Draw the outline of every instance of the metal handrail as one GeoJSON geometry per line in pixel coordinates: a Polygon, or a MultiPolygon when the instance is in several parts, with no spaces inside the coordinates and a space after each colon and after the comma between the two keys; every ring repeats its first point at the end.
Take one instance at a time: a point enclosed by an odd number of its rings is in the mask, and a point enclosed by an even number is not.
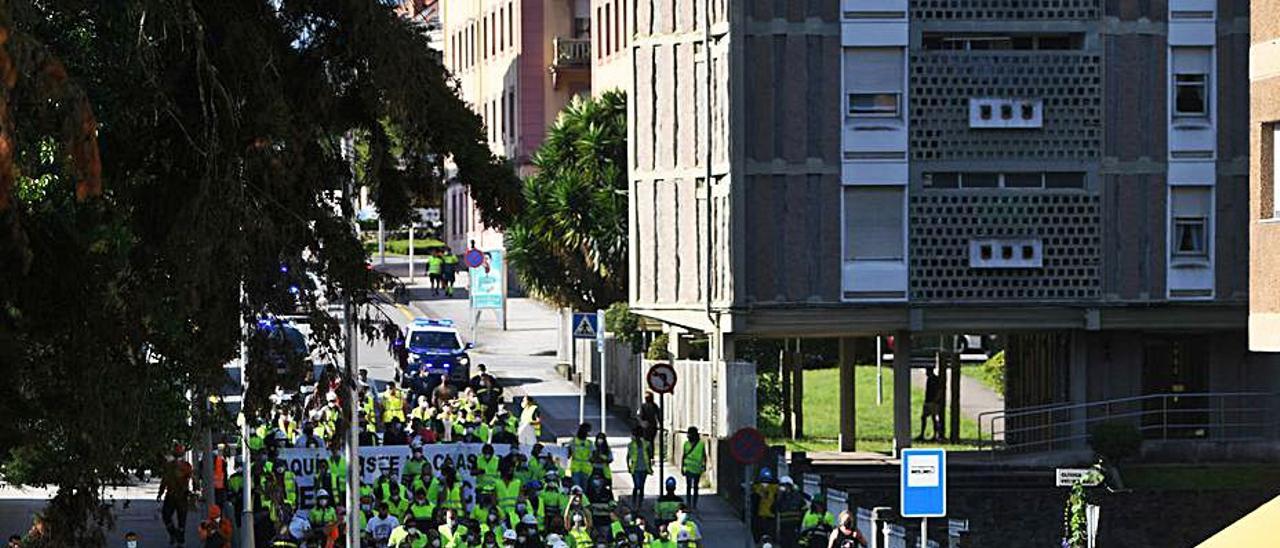
{"type": "MultiPolygon", "coordinates": [[[[1219,431],[1215,439],[1222,439],[1223,430],[1276,427],[1280,422],[1274,413],[1276,400],[1280,399],[1280,392],[1200,392],[1152,394],[1081,403],[1047,404],[1014,409],[982,412],[978,417],[979,446],[989,441],[992,454],[1002,444],[1004,448],[1037,446],[1086,439],[1088,426],[1094,423],[1118,419],[1137,419],[1142,423],[1146,417],[1160,417],[1154,423],[1137,425],[1140,432],[1159,430],[1162,437],[1167,439],[1170,431],[1191,428],[1219,431]],[[1002,427],[1011,419],[1035,416],[1046,416],[1044,423],[1007,429],[1002,427]],[[1170,422],[1170,415],[1183,416],[1189,413],[1203,413],[1215,418],[1202,423],[1190,423],[1170,422]],[[1009,434],[1027,433],[1041,431],[1050,434],[1040,439],[1008,443],[1009,434]],[[1203,406],[1170,408],[1169,398],[1180,399],[1209,399],[1203,406]],[[1263,421],[1227,420],[1227,414],[1262,414],[1263,421]],[[1255,398],[1265,400],[1254,406],[1233,403],[1229,408],[1226,402],[1228,398],[1255,398]],[[1081,433],[1053,436],[1053,431],[1070,427],[1080,427],[1081,433]],[[1054,419],[1054,413],[1071,412],[1068,419],[1054,419]],[[1157,408],[1147,408],[1146,403],[1158,400],[1161,405],[1157,408]],[[999,435],[1003,437],[1002,443],[995,438],[999,435]]],[[[1247,436],[1235,436],[1230,439],[1242,439],[1247,436]]]]}

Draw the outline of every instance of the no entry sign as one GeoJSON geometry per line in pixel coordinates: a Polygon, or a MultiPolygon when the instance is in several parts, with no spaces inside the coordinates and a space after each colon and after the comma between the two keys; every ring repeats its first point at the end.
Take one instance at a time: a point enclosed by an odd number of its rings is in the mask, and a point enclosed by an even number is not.
{"type": "Polygon", "coordinates": [[[664,394],[672,392],[677,382],[677,374],[673,367],[665,363],[659,363],[652,366],[648,371],[646,377],[649,388],[656,393],[664,394]]]}
{"type": "Polygon", "coordinates": [[[767,447],[763,436],[756,428],[746,427],[736,431],[729,441],[730,456],[738,463],[744,465],[753,465],[759,462],[764,458],[767,447]]]}

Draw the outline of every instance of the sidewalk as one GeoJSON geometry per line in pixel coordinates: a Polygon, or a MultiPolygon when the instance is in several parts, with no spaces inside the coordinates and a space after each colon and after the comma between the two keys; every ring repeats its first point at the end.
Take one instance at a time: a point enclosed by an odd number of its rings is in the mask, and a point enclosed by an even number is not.
{"type": "MultiPolygon", "coordinates": [[[[508,301],[508,329],[503,332],[492,313],[485,312],[477,326],[477,347],[472,353],[474,363],[484,363],[506,388],[509,395],[517,402],[525,395],[533,397],[542,410],[544,435],[565,441],[576,432],[581,394],[577,386],[557,374],[555,368],[558,328],[558,317],[554,309],[531,299],[513,298],[508,301]]],[[[703,491],[695,516],[708,546],[748,546],[750,536],[739,516],[713,491],[703,491]]],[[[624,503],[632,491],[632,479],[626,469],[626,451],[630,434],[629,418],[609,409],[606,415],[606,431],[614,456],[612,469],[615,495],[624,503]]],[[[471,332],[471,319],[467,300],[456,295],[454,299],[437,298],[413,301],[411,307],[428,316],[452,319],[465,335],[471,332]]],[[[584,420],[593,425],[593,433],[598,431],[601,410],[597,392],[586,394],[584,420]]],[[[646,479],[643,513],[650,515],[662,482],[656,471],[646,479]]],[[[668,465],[665,471],[668,476],[678,476],[678,470],[668,465]]],[[[683,496],[683,479],[677,492],[683,496]]]]}
{"type": "MultiPolygon", "coordinates": [[[[108,489],[106,501],[112,505],[115,527],[106,533],[107,547],[123,546],[123,537],[126,532],[133,531],[140,535],[139,547],[168,546],[168,537],[160,518],[160,503],[155,500],[159,482],[152,482],[141,486],[108,489]]],[[[6,485],[0,485],[0,533],[7,539],[10,534],[25,535],[30,528],[37,514],[43,510],[48,500],[56,493],[54,489],[27,488],[22,489],[6,485]]],[[[196,530],[199,523],[204,518],[203,508],[193,508],[188,512],[186,546],[200,546],[196,530]]]]}

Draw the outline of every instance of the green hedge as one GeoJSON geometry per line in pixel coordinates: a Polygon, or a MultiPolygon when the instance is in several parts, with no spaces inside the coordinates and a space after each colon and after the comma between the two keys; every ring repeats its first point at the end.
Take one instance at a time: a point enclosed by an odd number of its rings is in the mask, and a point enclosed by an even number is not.
{"type": "MultiPolygon", "coordinates": [[[[421,239],[415,238],[414,243],[415,255],[424,255],[429,253],[435,249],[441,249],[447,247],[442,241],[432,238],[427,238],[421,239]]],[[[407,239],[398,240],[386,240],[385,247],[387,253],[397,255],[408,255],[409,244],[407,239]]],[[[378,251],[378,244],[375,239],[374,241],[365,241],[365,249],[371,254],[376,254],[378,251]]]]}

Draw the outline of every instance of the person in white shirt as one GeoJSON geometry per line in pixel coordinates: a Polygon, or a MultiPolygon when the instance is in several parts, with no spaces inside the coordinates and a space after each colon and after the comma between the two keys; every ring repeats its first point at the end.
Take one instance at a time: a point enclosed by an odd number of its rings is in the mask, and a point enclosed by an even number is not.
{"type": "Polygon", "coordinates": [[[368,520],[366,527],[366,532],[370,533],[376,542],[380,545],[385,545],[394,529],[399,526],[399,520],[394,516],[390,516],[387,504],[385,502],[378,505],[378,515],[368,520]]]}

